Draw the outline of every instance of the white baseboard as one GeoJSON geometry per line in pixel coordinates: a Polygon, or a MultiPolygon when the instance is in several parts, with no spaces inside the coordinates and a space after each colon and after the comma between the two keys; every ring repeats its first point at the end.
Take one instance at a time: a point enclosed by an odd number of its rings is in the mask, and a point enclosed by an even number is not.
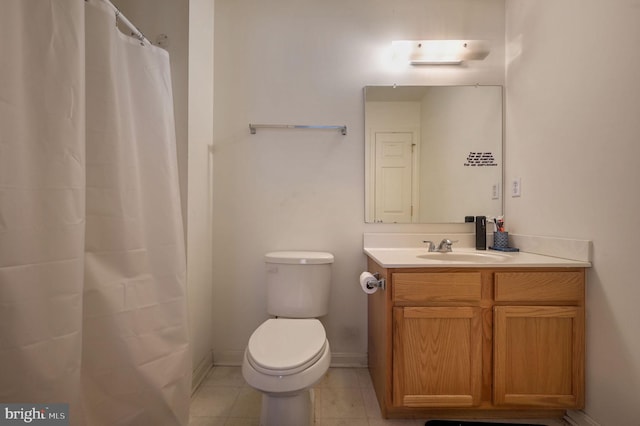
{"type": "Polygon", "coordinates": [[[192,383],[191,390],[192,394],[194,393],[206,377],[209,372],[213,367],[213,357],[211,353],[202,359],[192,372],[192,383]]]}
{"type": "Polygon", "coordinates": [[[354,367],[363,368],[368,366],[368,358],[366,353],[332,353],[332,357],[330,367],[354,367]]]}
{"type": "Polygon", "coordinates": [[[601,426],[596,421],[591,418],[585,413],[582,411],[568,410],[565,415],[564,420],[572,426],[601,426]]]}
{"type": "Polygon", "coordinates": [[[214,365],[219,366],[241,366],[243,359],[244,355],[244,351],[214,351],[213,353],[214,365]]]}
{"type": "MultiPolygon", "coordinates": [[[[367,367],[367,353],[350,353],[332,352],[331,367],[367,367]]],[[[241,366],[243,361],[244,351],[219,351],[213,353],[214,364],[218,366],[241,366]]]]}

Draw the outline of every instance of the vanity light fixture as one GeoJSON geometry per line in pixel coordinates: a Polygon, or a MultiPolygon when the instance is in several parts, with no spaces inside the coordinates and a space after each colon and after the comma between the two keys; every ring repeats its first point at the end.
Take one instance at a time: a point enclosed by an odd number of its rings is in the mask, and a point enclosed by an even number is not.
{"type": "Polygon", "coordinates": [[[489,42],[482,40],[400,40],[392,42],[392,49],[396,59],[406,61],[412,65],[460,65],[463,61],[472,60],[483,60],[490,52],[489,42]]]}

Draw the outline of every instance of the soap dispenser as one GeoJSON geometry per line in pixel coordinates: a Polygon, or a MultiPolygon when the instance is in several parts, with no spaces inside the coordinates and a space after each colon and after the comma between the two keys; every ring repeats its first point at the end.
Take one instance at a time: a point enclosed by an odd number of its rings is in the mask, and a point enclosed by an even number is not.
{"type": "Polygon", "coordinates": [[[486,250],[486,216],[476,216],[475,219],[476,243],[476,250],[486,250]]]}

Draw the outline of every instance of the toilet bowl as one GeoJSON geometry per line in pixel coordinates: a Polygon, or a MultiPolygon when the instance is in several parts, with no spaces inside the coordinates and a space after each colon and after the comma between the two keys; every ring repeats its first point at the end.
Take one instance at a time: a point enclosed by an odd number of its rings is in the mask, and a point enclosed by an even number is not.
{"type": "Polygon", "coordinates": [[[245,350],[242,368],[243,377],[251,387],[262,392],[261,426],[308,426],[314,424],[314,400],[312,387],[327,373],[331,359],[330,346],[322,323],[314,317],[326,314],[328,307],[328,295],[330,280],[330,265],[333,261],[332,254],[321,252],[275,252],[265,255],[268,277],[268,312],[279,317],[267,319],[252,334],[245,350]]]}
{"type": "Polygon", "coordinates": [[[253,333],[246,348],[242,369],[243,376],[249,385],[263,393],[260,425],[299,426],[313,424],[313,393],[311,388],[322,378],[328,369],[331,361],[330,347],[322,324],[316,319],[269,319],[260,325],[253,333]]]}

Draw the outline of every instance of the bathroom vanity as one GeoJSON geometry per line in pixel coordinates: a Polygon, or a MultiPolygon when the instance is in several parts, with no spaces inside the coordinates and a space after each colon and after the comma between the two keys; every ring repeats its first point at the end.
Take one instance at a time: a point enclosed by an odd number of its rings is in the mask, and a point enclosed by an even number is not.
{"type": "Polygon", "coordinates": [[[369,272],[378,274],[386,281],[386,288],[368,296],[368,360],[370,372],[383,417],[516,418],[561,417],[566,409],[580,409],[584,403],[585,269],[590,263],[525,253],[505,254],[478,253],[471,249],[442,254],[443,259],[420,254],[420,249],[404,250],[366,250],[369,272]],[[457,254],[450,263],[446,255],[457,254]]]}

